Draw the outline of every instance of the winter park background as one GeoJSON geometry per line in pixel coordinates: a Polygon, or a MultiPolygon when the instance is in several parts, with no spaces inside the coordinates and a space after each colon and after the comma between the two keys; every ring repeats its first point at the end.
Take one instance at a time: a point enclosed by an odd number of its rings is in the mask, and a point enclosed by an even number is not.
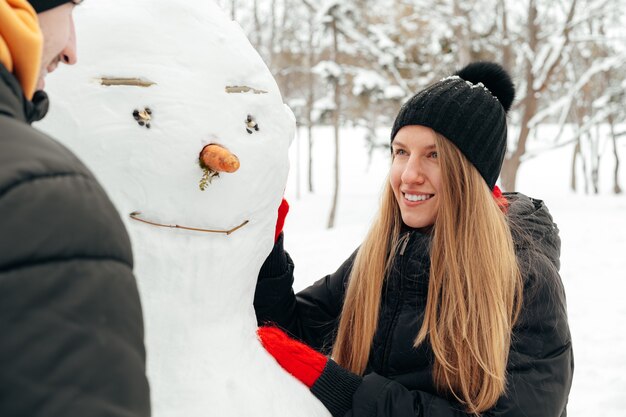
{"type": "Polygon", "coordinates": [[[626,255],[626,174],[618,162],[626,157],[626,0],[432,0],[352,0],[315,2],[308,0],[221,0],[217,1],[242,28],[275,77],[284,99],[296,116],[298,127],[289,155],[291,168],[285,194],[292,207],[285,223],[285,244],[296,264],[296,291],[335,270],[361,242],[371,221],[389,165],[389,127],[401,103],[418,90],[468,62],[481,59],[499,61],[510,69],[518,89],[518,99],[510,115],[509,150],[501,186],[545,201],[562,233],[561,274],[566,291],[576,364],[568,416],[626,417],[626,342],[625,327],[626,255]]]}

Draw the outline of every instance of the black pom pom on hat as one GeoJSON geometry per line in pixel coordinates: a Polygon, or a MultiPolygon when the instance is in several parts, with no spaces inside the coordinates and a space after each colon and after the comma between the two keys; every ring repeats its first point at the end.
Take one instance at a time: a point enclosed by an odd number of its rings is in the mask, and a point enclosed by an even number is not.
{"type": "Polygon", "coordinates": [[[468,65],[454,74],[459,77],[474,84],[482,83],[500,102],[504,108],[506,113],[509,111],[514,100],[515,92],[515,87],[508,73],[500,65],[490,62],[476,62],[468,65]]]}
{"type": "Polygon", "coordinates": [[[507,134],[506,114],[514,101],[515,89],[508,73],[498,64],[490,62],[477,62],[468,65],[454,74],[435,83],[415,95],[402,106],[392,128],[391,137],[392,142],[399,130],[406,125],[420,125],[430,127],[456,145],[465,156],[476,168],[485,180],[490,189],[494,187],[498,178],[506,152],[507,134]]]}

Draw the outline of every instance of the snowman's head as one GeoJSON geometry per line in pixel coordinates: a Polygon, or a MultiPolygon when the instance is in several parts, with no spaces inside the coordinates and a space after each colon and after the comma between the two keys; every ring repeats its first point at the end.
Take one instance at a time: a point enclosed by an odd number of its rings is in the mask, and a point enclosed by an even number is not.
{"type": "Polygon", "coordinates": [[[284,106],[274,79],[237,24],[229,20],[214,2],[201,1],[187,2],[134,0],[109,0],[105,2],[89,2],[75,11],[80,63],[49,80],[52,110],[43,127],[76,152],[103,183],[123,216],[139,211],[142,219],[156,223],[206,229],[227,230],[246,221],[275,221],[266,214],[274,211],[282,193],[288,169],[287,151],[294,133],[295,123],[289,110],[284,106]],[[239,160],[239,168],[233,173],[222,172],[217,178],[201,161],[201,151],[209,144],[219,144],[239,160]]]}

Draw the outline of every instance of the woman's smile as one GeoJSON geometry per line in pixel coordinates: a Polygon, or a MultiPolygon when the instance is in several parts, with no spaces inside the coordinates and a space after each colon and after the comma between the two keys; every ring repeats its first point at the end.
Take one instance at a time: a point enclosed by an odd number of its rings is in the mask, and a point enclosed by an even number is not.
{"type": "Polygon", "coordinates": [[[406,205],[412,206],[416,206],[425,203],[434,197],[434,194],[413,193],[403,192],[404,201],[406,205]]]}

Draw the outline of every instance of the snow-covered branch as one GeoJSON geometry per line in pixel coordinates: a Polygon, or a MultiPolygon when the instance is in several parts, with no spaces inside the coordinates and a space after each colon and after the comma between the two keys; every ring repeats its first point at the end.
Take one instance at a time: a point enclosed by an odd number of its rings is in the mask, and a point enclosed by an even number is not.
{"type": "Polygon", "coordinates": [[[528,126],[533,128],[546,119],[559,114],[559,124],[560,128],[556,137],[559,138],[563,132],[566,117],[581,90],[589,83],[594,76],[611,70],[620,68],[626,65],[626,55],[618,55],[601,60],[588,69],[568,90],[567,93],[551,105],[536,113],[534,117],[529,121],[528,126]]]}

